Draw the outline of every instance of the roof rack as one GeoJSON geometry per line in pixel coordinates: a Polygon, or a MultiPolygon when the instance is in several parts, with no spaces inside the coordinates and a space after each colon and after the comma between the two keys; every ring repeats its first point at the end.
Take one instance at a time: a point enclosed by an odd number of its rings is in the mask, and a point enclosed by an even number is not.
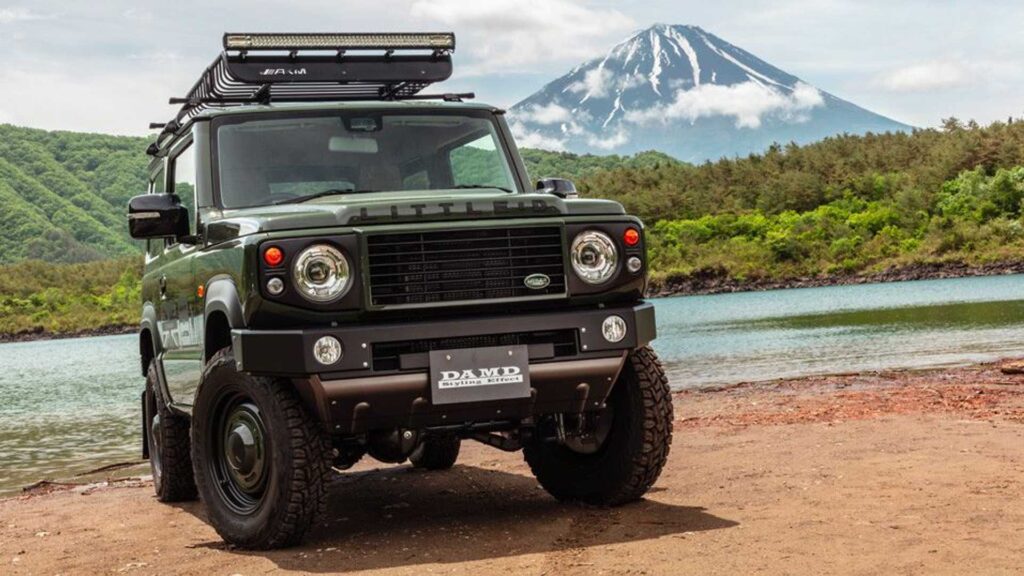
{"type": "Polygon", "coordinates": [[[454,33],[224,33],[223,51],[204,72],[184,98],[170,98],[170,104],[181,104],[179,112],[167,123],[151,123],[149,128],[162,130],[146,152],[156,156],[190,119],[206,109],[273,102],[323,102],[361,100],[440,99],[455,101],[474,97],[471,93],[426,95],[419,93],[426,87],[449,78],[452,72],[451,55],[455,48],[454,33]],[[350,54],[350,52],[377,52],[373,54],[350,54]]]}

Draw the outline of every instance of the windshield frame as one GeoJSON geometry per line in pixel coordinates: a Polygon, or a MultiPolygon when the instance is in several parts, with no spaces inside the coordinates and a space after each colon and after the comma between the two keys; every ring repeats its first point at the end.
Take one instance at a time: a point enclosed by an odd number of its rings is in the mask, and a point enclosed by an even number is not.
{"type": "MultiPolygon", "coordinates": [[[[273,206],[273,204],[260,204],[242,207],[225,207],[222,201],[218,134],[222,126],[243,123],[255,120],[263,120],[334,116],[371,112],[386,115],[449,115],[470,117],[489,121],[493,126],[498,146],[512,178],[514,194],[528,193],[533,190],[529,178],[502,111],[486,108],[409,107],[353,107],[297,109],[224,114],[210,119],[210,154],[212,177],[212,199],[215,206],[223,210],[243,210],[273,206]]],[[[380,192],[399,194],[408,191],[396,190],[380,192]]],[[[458,191],[471,192],[475,189],[467,188],[458,191]]],[[[434,193],[449,189],[435,189],[434,193]]]]}

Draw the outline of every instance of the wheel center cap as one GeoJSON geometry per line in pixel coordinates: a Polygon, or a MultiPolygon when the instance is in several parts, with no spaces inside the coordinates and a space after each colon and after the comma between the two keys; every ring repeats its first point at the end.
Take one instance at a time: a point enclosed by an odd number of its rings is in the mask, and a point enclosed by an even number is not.
{"type": "Polygon", "coordinates": [[[244,475],[250,474],[254,470],[257,460],[257,449],[255,435],[250,427],[243,423],[239,423],[229,431],[227,446],[227,454],[229,463],[234,470],[244,475]]]}

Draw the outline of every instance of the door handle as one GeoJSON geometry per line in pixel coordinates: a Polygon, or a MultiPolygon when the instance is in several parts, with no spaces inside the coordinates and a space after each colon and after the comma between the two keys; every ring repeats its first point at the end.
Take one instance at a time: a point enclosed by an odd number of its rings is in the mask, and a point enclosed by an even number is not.
{"type": "Polygon", "coordinates": [[[158,282],[161,300],[167,300],[167,296],[166,292],[167,288],[167,280],[166,275],[162,275],[158,282]]]}

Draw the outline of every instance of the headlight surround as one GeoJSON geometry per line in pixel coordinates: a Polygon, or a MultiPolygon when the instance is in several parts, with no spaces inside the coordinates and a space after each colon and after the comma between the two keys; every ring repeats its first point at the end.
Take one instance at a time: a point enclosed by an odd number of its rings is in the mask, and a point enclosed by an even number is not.
{"type": "Polygon", "coordinates": [[[302,250],[295,259],[292,271],[293,283],[298,293],[308,300],[317,303],[326,303],[334,301],[344,295],[350,287],[352,280],[350,264],[345,255],[335,247],[325,244],[317,244],[302,250]]]}
{"type": "Polygon", "coordinates": [[[573,240],[570,252],[572,266],[577,276],[586,283],[592,285],[600,285],[610,280],[616,272],[619,258],[618,250],[613,240],[605,233],[595,230],[588,230],[580,233],[573,240]]]}

